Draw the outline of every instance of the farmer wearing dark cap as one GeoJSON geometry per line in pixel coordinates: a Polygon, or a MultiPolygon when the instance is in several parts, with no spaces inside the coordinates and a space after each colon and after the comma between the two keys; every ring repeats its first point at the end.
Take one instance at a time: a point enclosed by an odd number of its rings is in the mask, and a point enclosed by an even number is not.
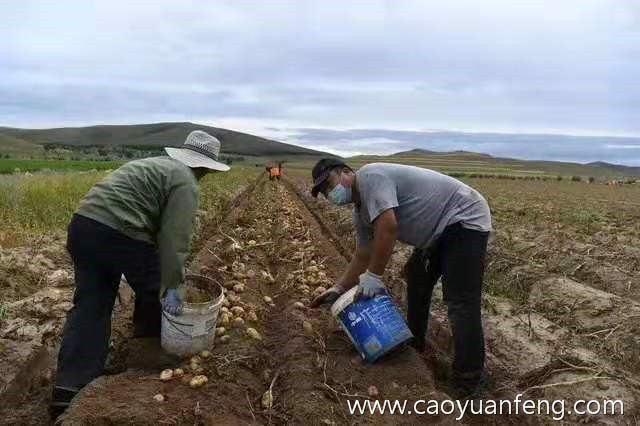
{"type": "Polygon", "coordinates": [[[69,225],[67,247],[74,263],[75,281],[74,305],[68,314],[58,358],[57,372],[51,407],[53,416],[60,414],[80,389],[103,373],[104,366],[108,353],[111,328],[111,316],[121,277],[123,273],[135,293],[135,304],[133,317],[134,337],[160,337],[161,308],[173,314],[180,314],[182,305],[177,289],[184,279],[184,265],[189,252],[194,218],[198,203],[198,181],[210,171],[227,171],[230,167],[217,161],[221,142],[203,131],[192,131],[181,148],[165,148],[168,156],[138,160],[127,163],[96,184],[82,200],[69,225]]]}
{"type": "Polygon", "coordinates": [[[367,164],[356,172],[339,159],[321,159],[312,170],[313,184],[312,195],[322,194],[335,205],[354,204],[353,219],[356,232],[356,252],[350,264],[337,283],[311,302],[313,307],[333,302],[343,293],[357,284],[356,297],[369,298],[386,291],[382,278],[397,239],[414,247],[414,252],[405,266],[408,288],[408,324],[414,336],[414,346],[421,351],[425,349],[425,336],[432,291],[439,278],[442,277],[444,298],[446,302],[454,341],[455,355],[453,362],[453,392],[460,397],[476,394],[484,376],[484,340],[481,319],[481,295],[487,243],[491,226],[490,210],[486,201],[476,190],[453,178],[431,170],[405,165],[382,163],[367,164]]]}

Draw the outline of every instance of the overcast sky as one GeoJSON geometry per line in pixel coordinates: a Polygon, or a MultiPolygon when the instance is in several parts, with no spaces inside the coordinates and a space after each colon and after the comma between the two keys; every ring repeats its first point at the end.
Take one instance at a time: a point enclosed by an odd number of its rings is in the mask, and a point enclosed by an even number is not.
{"type": "Polygon", "coordinates": [[[449,140],[433,149],[471,149],[499,155],[584,161],[599,159],[640,165],[640,0],[526,0],[406,1],[402,0],[242,1],[130,1],[23,1],[0,2],[0,126],[40,127],[168,121],[191,121],[242,130],[339,153],[386,153],[416,146],[430,149],[430,130],[630,136],[626,139],[555,140],[545,145],[529,139],[479,144],[474,138],[449,140]]]}

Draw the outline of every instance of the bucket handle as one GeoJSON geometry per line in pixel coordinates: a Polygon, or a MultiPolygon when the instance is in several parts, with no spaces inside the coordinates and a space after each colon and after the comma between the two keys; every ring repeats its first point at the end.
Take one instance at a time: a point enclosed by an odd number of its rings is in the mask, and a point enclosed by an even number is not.
{"type": "Polygon", "coordinates": [[[163,310],[162,313],[163,316],[171,326],[185,336],[191,338],[192,336],[184,332],[183,330],[176,326],[176,324],[180,324],[171,319],[163,310]]]}

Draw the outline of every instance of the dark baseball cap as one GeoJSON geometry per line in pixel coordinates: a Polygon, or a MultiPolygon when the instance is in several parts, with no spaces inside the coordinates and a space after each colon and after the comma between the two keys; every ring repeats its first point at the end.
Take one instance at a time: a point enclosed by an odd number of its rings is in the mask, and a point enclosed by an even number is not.
{"type": "Polygon", "coordinates": [[[331,170],[337,167],[348,167],[344,162],[339,159],[335,158],[325,158],[320,160],[319,160],[317,164],[313,167],[312,172],[312,176],[314,183],[314,185],[311,192],[314,197],[317,197],[317,195],[320,191],[328,178],[330,174],[331,170]]]}

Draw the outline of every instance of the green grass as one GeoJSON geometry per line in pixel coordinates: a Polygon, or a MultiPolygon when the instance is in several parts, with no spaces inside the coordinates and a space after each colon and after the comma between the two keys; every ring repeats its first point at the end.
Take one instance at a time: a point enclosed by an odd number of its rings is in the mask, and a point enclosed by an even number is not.
{"type": "Polygon", "coordinates": [[[62,160],[33,160],[11,159],[0,159],[0,174],[8,174],[16,172],[32,172],[44,170],[57,171],[94,171],[115,169],[123,163],[118,162],[104,161],[84,161],[62,160]]]}
{"type": "MultiPolygon", "coordinates": [[[[37,173],[30,176],[20,175],[8,175],[0,176],[0,220],[3,226],[0,232],[0,245],[9,246],[19,245],[27,238],[47,233],[64,231],[81,198],[88,192],[93,185],[106,176],[106,172],[91,172],[87,173],[37,173]]],[[[213,219],[226,206],[238,189],[257,175],[255,168],[235,167],[229,173],[218,173],[206,176],[201,182],[200,208],[208,211],[213,219]]]]}

